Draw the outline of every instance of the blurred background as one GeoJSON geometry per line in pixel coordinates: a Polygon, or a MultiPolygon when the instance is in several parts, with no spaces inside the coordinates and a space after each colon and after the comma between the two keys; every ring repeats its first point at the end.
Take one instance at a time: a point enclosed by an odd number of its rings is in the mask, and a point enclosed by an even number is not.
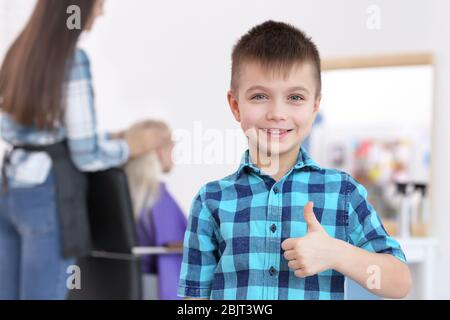
{"type": "MultiPolygon", "coordinates": [[[[173,1],[159,0],[106,0],[105,15],[98,20],[92,32],[83,36],[82,45],[91,59],[99,128],[103,131],[119,130],[142,118],[161,119],[170,125],[177,143],[173,154],[175,163],[174,170],[163,179],[186,215],[193,197],[204,182],[220,178],[235,170],[245,146],[245,141],[228,108],[226,94],[229,87],[231,65],[230,56],[232,46],[241,35],[254,25],[270,19],[292,23],[305,31],[317,44],[323,60],[323,97],[320,117],[313,129],[307,148],[319,164],[344,170],[352,174],[368,188],[371,201],[382,217],[389,232],[399,240],[411,265],[414,276],[414,288],[409,298],[428,299],[450,299],[450,276],[447,271],[450,264],[450,215],[447,211],[450,175],[450,91],[447,86],[450,81],[450,21],[448,17],[450,2],[443,0],[401,0],[391,1],[341,0],[220,1],[194,0],[173,1]]],[[[0,0],[0,61],[28,18],[35,4],[35,0],[0,0]]],[[[352,287],[348,294],[354,298],[371,298],[358,288],[352,287]]],[[[154,293],[147,291],[147,297],[154,297],[154,293]]]]}

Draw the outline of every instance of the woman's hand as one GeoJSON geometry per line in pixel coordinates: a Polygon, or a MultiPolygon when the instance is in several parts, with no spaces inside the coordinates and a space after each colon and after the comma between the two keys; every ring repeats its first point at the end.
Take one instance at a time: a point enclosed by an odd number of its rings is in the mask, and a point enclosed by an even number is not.
{"type": "Polygon", "coordinates": [[[170,131],[165,123],[158,121],[144,121],[135,124],[127,130],[122,133],[123,138],[128,144],[130,152],[130,158],[135,158],[143,155],[151,151],[159,148],[171,142],[170,131]]]}

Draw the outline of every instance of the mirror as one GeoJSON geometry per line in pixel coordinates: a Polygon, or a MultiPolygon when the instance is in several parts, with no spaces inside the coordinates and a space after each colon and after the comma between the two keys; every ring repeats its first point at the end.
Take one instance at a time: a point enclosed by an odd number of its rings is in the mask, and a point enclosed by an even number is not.
{"type": "Polygon", "coordinates": [[[323,84],[321,110],[311,133],[309,150],[313,157],[322,166],[346,171],[367,188],[369,200],[381,217],[388,232],[398,236],[425,236],[428,217],[427,200],[423,195],[429,184],[431,148],[431,128],[433,104],[434,78],[433,58],[431,54],[415,54],[411,55],[383,56],[325,60],[323,64],[322,80],[323,84]],[[407,204],[410,211],[406,227],[401,214],[407,204]],[[411,183],[411,190],[405,187],[411,183]],[[409,202],[404,202],[407,197],[409,202]]]}

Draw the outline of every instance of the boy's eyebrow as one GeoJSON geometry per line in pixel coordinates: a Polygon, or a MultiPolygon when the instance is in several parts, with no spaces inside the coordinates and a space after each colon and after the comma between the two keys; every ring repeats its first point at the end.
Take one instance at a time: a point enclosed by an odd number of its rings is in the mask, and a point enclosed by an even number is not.
{"type": "MultiPolygon", "coordinates": [[[[309,90],[306,88],[302,86],[293,86],[295,87],[290,87],[287,91],[291,92],[294,91],[303,91],[307,93],[309,93],[309,90]]],[[[251,87],[246,91],[247,93],[251,91],[256,90],[270,91],[270,89],[260,85],[256,85],[251,87]]]]}
{"type": "Polygon", "coordinates": [[[296,87],[292,87],[287,90],[290,91],[306,91],[304,92],[309,93],[309,90],[306,88],[302,86],[294,86],[296,87]]]}
{"type": "Polygon", "coordinates": [[[265,87],[260,85],[255,85],[257,86],[253,86],[246,90],[248,91],[246,91],[247,93],[254,90],[259,90],[268,91],[269,89],[265,87]]]}

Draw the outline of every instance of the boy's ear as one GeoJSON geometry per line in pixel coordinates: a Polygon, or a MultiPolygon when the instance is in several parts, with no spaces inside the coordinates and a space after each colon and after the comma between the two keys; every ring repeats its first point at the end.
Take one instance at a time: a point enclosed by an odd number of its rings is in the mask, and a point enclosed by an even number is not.
{"type": "Polygon", "coordinates": [[[321,99],[323,97],[320,95],[318,96],[317,96],[314,103],[313,111],[314,115],[315,113],[316,115],[320,108],[321,99]]]}
{"type": "Polygon", "coordinates": [[[312,117],[312,123],[314,123],[316,118],[318,114],[318,112],[320,108],[321,97],[320,95],[316,97],[315,100],[313,108],[312,117]]]}
{"type": "Polygon", "coordinates": [[[236,121],[240,122],[240,117],[239,104],[237,98],[234,93],[233,90],[229,90],[227,94],[227,99],[231,110],[236,120],[236,121]]]}

